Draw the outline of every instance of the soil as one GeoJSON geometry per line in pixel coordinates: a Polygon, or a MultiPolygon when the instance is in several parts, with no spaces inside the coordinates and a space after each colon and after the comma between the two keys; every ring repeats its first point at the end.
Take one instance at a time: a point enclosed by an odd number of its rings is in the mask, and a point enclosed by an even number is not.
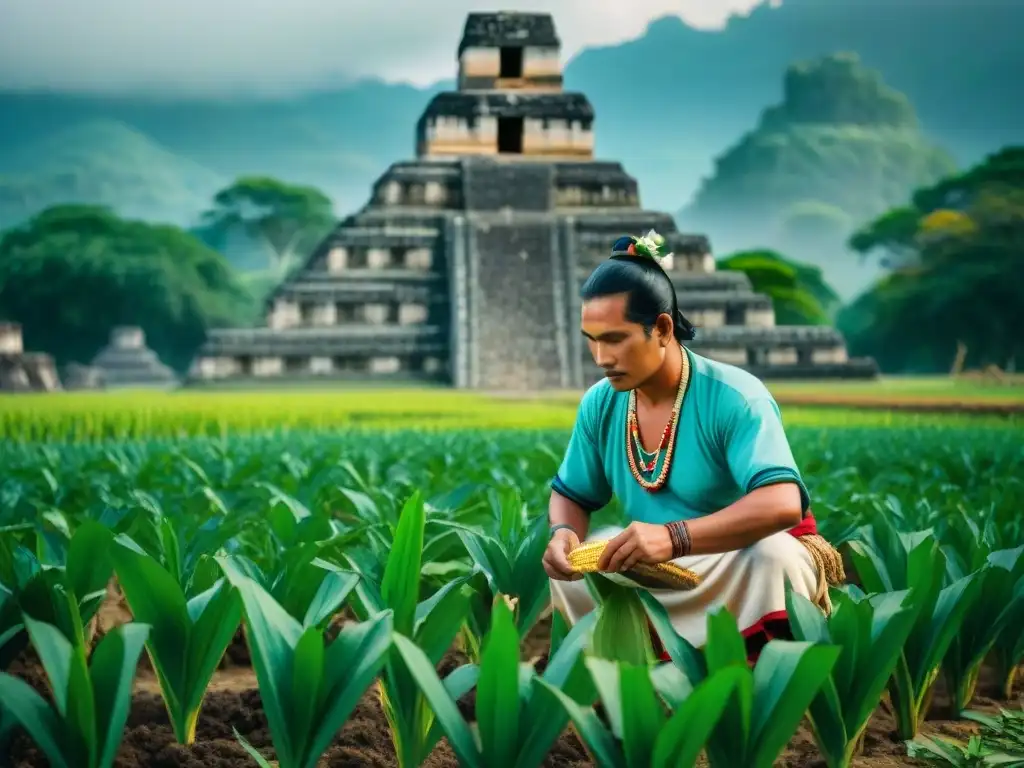
{"type": "MultiPolygon", "coordinates": [[[[214,676],[198,721],[196,744],[189,747],[176,744],[156,678],[145,653],[138,668],[131,710],[115,764],[116,768],[252,768],[255,763],[233,736],[234,728],[269,760],[274,760],[271,738],[243,634],[239,629],[214,676]]],[[[391,768],[398,765],[376,686],[370,687],[319,763],[320,768],[391,768]]],[[[862,755],[852,763],[857,768],[926,765],[907,757],[905,747],[895,734],[895,723],[884,701],[870,722],[862,755]]],[[[972,722],[951,719],[948,699],[940,681],[924,733],[965,739],[978,728],[972,722]]],[[[800,727],[776,765],[788,768],[821,768],[825,767],[806,723],[800,727]]],[[[551,768],[585,768],[595,765],[571,727],[555,743],[544,765],[551,768]]],[[[550,619],[545,616],[523,642],[523,658],[543,671],[550,637],[550,619]]],[[[46,679],[35,653],[29,648],[6,671],[22,678],[50,700],[46,679]]],[[[49,764],[25,733],[17,732],[12,743],[11,765],[17,768],[43,768],[49,764]]],[[[114,591],[94,623],[94,641],[129,616],[114,591]]],[[[984,669],[972,708],[994,711],[1007,704],[990,697],[998,690],[990,670],[984,669]]],[[[456,768],[459,762],[443,738],[423,768],[456,768]]],[[[443,676],[467,660],[453,648],[442,660],[437,669],[443,676]]],[[[458,702],[464,717],[473,718],[475,698],[472,692],[458,702]]],[[[1018,682],[1013,698],[1016,703],[1024,694],[1024,683],[1018,682]]]]}

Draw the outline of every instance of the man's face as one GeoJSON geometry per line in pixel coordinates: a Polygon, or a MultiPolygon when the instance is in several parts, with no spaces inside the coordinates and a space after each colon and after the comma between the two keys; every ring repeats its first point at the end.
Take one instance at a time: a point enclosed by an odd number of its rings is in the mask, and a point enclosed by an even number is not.
{"type": "Polygon", "coordinates": [[[622,294],[589,300],[582,305],[581,330],[587,342],[596,364],[603,369],[613,388],[619,391],[627,391],[638,387],[658,370],[664,362],[667,343],[664,329],[656,325],[648,338],[641,324],[630,322],[626,317],[627,296],[622,294]]]}

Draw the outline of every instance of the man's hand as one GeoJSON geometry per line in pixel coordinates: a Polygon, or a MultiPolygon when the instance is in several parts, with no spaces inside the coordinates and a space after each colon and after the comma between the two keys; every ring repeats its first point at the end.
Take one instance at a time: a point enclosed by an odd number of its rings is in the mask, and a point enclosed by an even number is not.
{"type": "Polygon", "coordinates": [[[663,525],[634,522],[608,542],[598,563],[598,570],[606,572],[620,572],[627,571],[638,563],[658,564],[670,560],[672,553],[672,541],[668,529],[663,525]]]}
{"type": "Polygon", "coordinates": [[[551,579],[567,581],[574,581],[580,579],[584,576],[572,570],[567,558],[568,553],[580,544],[579,538],[575,532],[565,527],[556,531],[550,540],[542,560],[544,570],[551,579]]]}

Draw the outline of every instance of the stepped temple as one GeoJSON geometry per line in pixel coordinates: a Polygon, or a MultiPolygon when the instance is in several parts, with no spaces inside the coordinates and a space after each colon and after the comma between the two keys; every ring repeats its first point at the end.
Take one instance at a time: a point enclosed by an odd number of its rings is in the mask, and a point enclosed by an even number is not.
{"type": "Polygon", "coordinates": [[[133,326],[114,327],[111,333],[109,343],[96,356],[91,363],[91,368],[98,373],[98,380],[106,388],[174,388],[178,383],[175,373],[159,359],[155,352],[147,347],[143,330],[133,326]]]}
{"type": "Polygon", "coordinates": [[[877,372],[873,360],[848,360],[843,337],[832,327],[776,326],[770,298],[754,293],[744,273],[717,271],[707,238],[678,231],[670,214],[642,209],[637,183],[618,162],[594,159],[594,111],[585,94],[563,91],[559,39],[550,14],[471,13],[458,48],[458,90],[435,95],[416,124],[416,159],[394,163],[374,184],[370,201],[358,212],[343,220],[315,251],[306,265],[268,297],[265,327],[212,330],[193,363],[189,378],[204,382],[278,382],[302,380],[430,381],[462,388],[515,389],[582,388],[601,376],[579,331],[579,287],[621,234],[661,233],[674,254],[667,268],[678,289],[681,308],[699,330],[691,348],[708,357],[741,366],[763,378],[873,377],[877,372]]]}

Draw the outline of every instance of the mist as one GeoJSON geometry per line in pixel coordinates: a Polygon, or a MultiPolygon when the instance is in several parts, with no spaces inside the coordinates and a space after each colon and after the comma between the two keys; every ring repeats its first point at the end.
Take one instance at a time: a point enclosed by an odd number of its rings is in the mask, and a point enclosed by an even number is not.
{"type": "Polygon", "coordinates": [[[153,0],[7,0],[0,5],[0,90],[52,90],[102,94],[167,94],[175,96],[282,95],[341,85],[365,77],[424,86],[455,75],[455,53],[467,12],[499,9],[554,13],[566,60],[583,46],[611,45],[641,35],[651,19],[675,13],[696,28],[720,28],[732,13],[745,13],[765,0],[636,0],[628,5],[617,0],[503,0],[499,3],[461,0],[355,2],[350,0],[153,0]]]}

